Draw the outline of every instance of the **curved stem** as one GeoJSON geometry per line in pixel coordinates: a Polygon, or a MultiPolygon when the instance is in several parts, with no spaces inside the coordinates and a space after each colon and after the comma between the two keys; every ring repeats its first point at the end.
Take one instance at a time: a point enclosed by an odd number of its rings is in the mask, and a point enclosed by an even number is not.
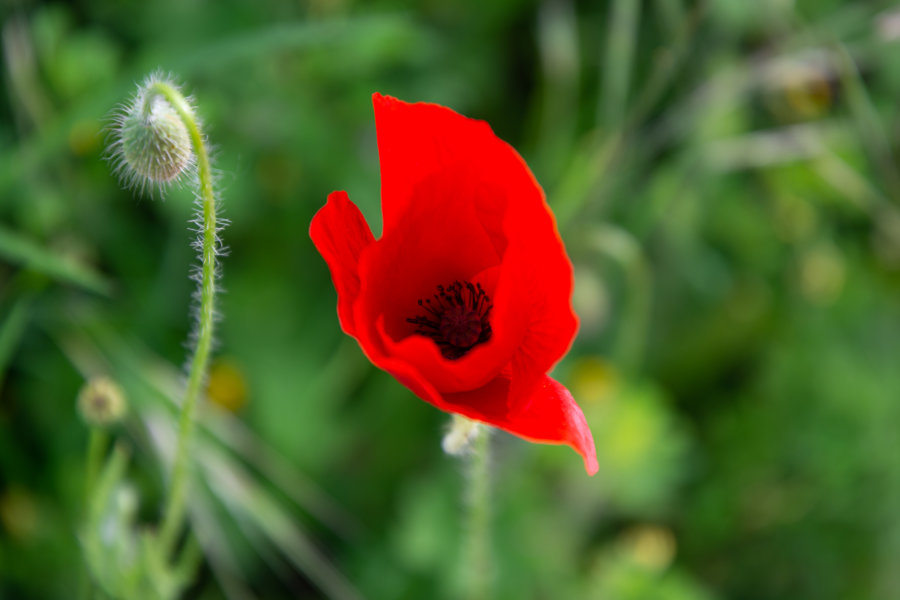
{"type": "Polygon", "coordinates": [[[490,440],[490,430],[485,426],[479,424],[472,443],[468,478],[467,501],[468,510],[467,521],[467,538],[465,552],[466,560],[465,569],[468,587],[467,592],[470,600],[486,600],[491,598],[491,573],[492,569],[490,541],[490,466],[489,462],[490,440]]]}
{"type": "Polygon", "coordinates": [[[155,94],[164,97],[176,111],[188,130],[197,161],[200,190],[199,198],[201,215],[200,248],[202,264],[200,278],[200,303],[196,344],[190,364],[184,400],[181,409],[176,450],[160,536],[161,549],[164,556],[171,554],[182,526],[186,510],[187,472],[189,447],[193,436],[194,415],[201,387],[204,381],[213,337],[214,321],[214,299],[216,288],[216,212],[213,179],[207,147],[191,106],[176,88],[164,82],[155,82],[151,87],[147,96],[148,106],[155,94]]]}

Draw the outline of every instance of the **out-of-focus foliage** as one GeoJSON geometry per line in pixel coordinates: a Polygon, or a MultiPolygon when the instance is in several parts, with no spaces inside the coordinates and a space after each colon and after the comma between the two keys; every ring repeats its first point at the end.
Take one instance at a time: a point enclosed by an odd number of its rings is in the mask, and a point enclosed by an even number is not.
{"type": "Polygon", "coordinates": [[[163,199],[136,198],[119,188],[103,158],[104,124],[148,71],[172,71],[193,93],[215,151],[227,227],[218,354],[195,454],[191,524],[205,556],[190,598],[455,598],[460,594],[462,468],[439,451],[445,417],[377,370],[340,331],[328,272],[307,238],[309,220],[332,189],[346,189],[371,222],[379,223],[378,161],[369,94],[373,91],[446,105],[488,122],[523,154],[546,190],[576,268],[576,307],[583,324],[572,351],[555,372],[581,402],[597,442],[601,472],[589,480],[571,451],[494,435],[493,508],[496,598],[543,599],[891,599],[900,595],[900,367],[900,169],[897,162],[900,13],[890,2],[694,0],[440,2],[264,1],[15,1],[2,6],[2,92],[0,96],[0,598],[70,598],[84,575],[83,556],[102,563],[158,518],[173,437],[173,416],[190,319],[190,191],[172,188],[163,199]],[[131,452],[107,518],[107,537],[83,536],[86,429],[76,413],[77,390],[94,375],[109,375],[125,389],[130,413],[113,434],[131,452]]]}

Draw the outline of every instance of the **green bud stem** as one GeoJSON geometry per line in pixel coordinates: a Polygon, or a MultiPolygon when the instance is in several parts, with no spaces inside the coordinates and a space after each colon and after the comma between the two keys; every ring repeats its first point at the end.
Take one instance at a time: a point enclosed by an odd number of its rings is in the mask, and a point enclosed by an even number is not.
{"type": "Polygon", "coordinates": [[[172,554],[183,525],[186,511],[187,475],[189,448],[192,441],[197,400],[206,375],[213,336],[214,322],[214,300],[216,289],[216,212],[213,180],[208,151],[201,131],[190,105],[176,88],[164,81],[155,81],[148,90],[144,110],[148,110],[155,96],[162,96],[172,106],[187,128],[196,157],[200,187],[201,217],[200,246],[201,250],[200,303],[196,343],[190,364],[187,384],[180,415],[176,450],[160,534],[160,549],[164,557],[172,554]]]}

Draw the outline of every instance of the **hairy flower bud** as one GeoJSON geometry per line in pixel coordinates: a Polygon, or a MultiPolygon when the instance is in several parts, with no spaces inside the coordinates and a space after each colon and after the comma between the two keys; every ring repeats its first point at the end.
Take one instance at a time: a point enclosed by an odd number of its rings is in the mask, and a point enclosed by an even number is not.
{"type": "Polygon", "coordinates": [[[177,98],[178,106],[173,105],[173,100],[165,95],[165,90],[178,90],[173,82],[158,74],[153,74],[145,80],[130,103],[124,106],[117,115],[113,126],[110,152],[116,172],[125,186],[143,191],[148,185],[163,187],[191,169],[195,160],[190,134],[180,111],[187,111],[193,119],[193,109],[180,93],[177,98]]]}
{"type": "Polygon", "coordinates": [[[106,377],[94,377],[84,384],[79,393],[77,403],[79,412],[87,424],[96,427],[103,427],[108,426],[116,422],[124,416],[126,409],[124,393],[118,384],[106,377]]]}

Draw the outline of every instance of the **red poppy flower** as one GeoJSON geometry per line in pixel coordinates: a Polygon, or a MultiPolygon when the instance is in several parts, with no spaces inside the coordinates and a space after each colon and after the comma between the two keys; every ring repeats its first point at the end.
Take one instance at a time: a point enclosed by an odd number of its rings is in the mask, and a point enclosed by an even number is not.
{"type": "Polygon", "coordinates": [[[443,410],[483,422],[535,442],[568,444],[581,454],[590,475],[598,469],[593,439],[583,414],[565,387],[545,374],[567,352],[578,327],[571,305],[573,270],[539,185],[518,153],[495,135],[485,122],[469,119],[437,104],[411,104],[377,94],[373,98],[381,169],[383,235],[376,241],[360,212],[343,191],[333,192],[311,222],[310,237],[328,264],[338,296],[338,314],[342,330],[355,338],[368,358],[424,400],[443,410]]]}

